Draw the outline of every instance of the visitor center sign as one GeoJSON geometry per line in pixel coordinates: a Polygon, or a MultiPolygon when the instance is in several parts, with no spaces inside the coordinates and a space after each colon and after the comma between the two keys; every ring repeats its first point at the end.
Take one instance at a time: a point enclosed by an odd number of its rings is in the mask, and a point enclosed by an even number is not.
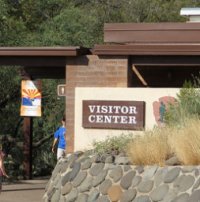
{"type": "Polygon", "coordinates": [[[141,101],[120,101],[98,100],[83,100],[83,120],[82,124],[84,128],[99,128],[116,129],[139,130],[143,130],[144,126],[144,124],[145,102],[141,101]]]}

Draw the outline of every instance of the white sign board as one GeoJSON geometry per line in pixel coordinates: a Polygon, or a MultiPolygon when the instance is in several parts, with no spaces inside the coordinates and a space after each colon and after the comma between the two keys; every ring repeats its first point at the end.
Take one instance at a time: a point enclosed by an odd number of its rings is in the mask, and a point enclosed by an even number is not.
{"type": "Polygon", "coordinates": [[[176,96],[180,89],[176,88],[93,88],[77,87],[75,91],[75,127],[74,125],[75,131],[75,151],[87,149],[91,149],[94,141],[101,141],[105,140],[108,136],[112,137],[114,136],[127,135],[131,133],[134,135],[137,135],[142,133],[141,131],[137,131],[113,129],[105,128],[106,129],[89,128],[85,128],[82,126],[83,108],[83,100],[105,100],[114,101],[119,100],[124,101],[142,101],[146,103],[145,110],[145,130],[151,129],[155,126],[163,125],[163,112],[167,107],[167,103],[173,102],[176,96]]]}

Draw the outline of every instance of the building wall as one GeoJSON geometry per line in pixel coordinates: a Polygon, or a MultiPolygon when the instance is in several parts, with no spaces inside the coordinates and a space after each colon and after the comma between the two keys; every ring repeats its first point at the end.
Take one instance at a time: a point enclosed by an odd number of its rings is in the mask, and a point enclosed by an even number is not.
{"type": "Polygon", "coordinates": [[[87,56],[82,56],[78,58],[69,60],[67,61],[66,72],[66,116],[67,138],[66,136],[67,142],[67,152],[74,152],[74,136],[75,114],[75,88],[78,87],[128,87],[128,56],[118,56],[116,57],[112,56],[108,56],[99,58],[98,56],[94,55],[89,55],[87,56]]]}
{"type": "Polygon", "coordinates": [[[143,132],[138,130],[112,129],[83,128],[82,124],[83,110],[83,100],[96,100],[100,101],[103,100],[112,101],[110,100],[119,101],[141,101],[145,102],[144,129],[146,130],[150,130],[157,126],[163,127],[165,123],[160,120],[160,110],[161,102],[164,104],[167,111],[169,104],[173,104],[177,94],[180,89],[178,88],[112,88],[108,87],[104,88],[92,87],[88,88],[82,87],[77,87],[75,93],[75,144],[74,151],[82,151],[94,148],[93,147],[93,142],[95,141],[99,142],[104,141],[109,137],[118,137],[122,135],[130,135],[130,134],[134,136],[143,134],[143,132]]]}

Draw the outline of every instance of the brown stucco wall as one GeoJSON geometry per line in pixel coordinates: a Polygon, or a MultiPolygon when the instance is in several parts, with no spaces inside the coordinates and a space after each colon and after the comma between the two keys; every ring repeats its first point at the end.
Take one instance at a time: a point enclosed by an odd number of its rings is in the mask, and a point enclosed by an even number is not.
{"type": "Polygon", "coordinates": [[[69,60],[67,61],[66,72],[66,116],[67,138],[67,152],[73,152],[74,148],[74,123],[75,89],[77,87],[128,87],[128,56],[108,56],[99,58],[98,56],[94,55],[90,55],[88,56],[82,56],[78,58],[69,60]]]}

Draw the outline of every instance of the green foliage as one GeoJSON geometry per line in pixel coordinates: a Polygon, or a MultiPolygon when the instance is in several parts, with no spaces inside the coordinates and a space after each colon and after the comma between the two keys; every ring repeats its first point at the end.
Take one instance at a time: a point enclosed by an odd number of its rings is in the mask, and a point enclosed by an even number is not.
{"type": "Polygon", "coordinates": [[[40,33],[41,33],[38,39],[38,43],[40,43],[40,45],[50,46],[55,45],[59,45],[72,46],[70,45],[81,46],[90,47],[99,41],[99,32],[96,30],[98,21],[93,17],[93,13],[73,7],[72,7],[62,11],[59,15],[55,17],[47,23],[40,28],[40,33]]]}
{"type": "Polygon", "coordinates": [[[107,137],[107,139],[103,141],[94,141],[93,144],[94,149],[95,153],[99,154],[112,153],[112,151],[119,152],[125,152],[128,144],[132,139],[132,135],[127,135],[121,134],[123,135],[112,137],[107,137]]]}
{"type": "Polygon", "coordinates": [[[62,81],[56,80],[46,80],[41,84],[43,84],[42,91],[43,92],[42,99],[42,117],[36,118],[33,119],[33,134],[34,142],[40,141],[43,138],[47,136],[51,135],[52,137],[51,141],[53,141],[53,135],[58,126],[61,124],[61,120],[65,113],[64,111],[65,109],[65,99],[59,98],[57,96],[57,91],[56,93],[57,86],[58,84],[63,83],[65,83],[61,80],[62,81]]]}
{"type": "Polygon", "coordinates": [[[158,22],[181,21],[186,21],[186,19],[179,14],[182,7],[191,7],[200,6],[200,2],[193,0],[170,0],[166,1],[160,0],[123,0],[119,1],[113,0],[90,1],[76,0],[46,0],[40,1],[30,0],[10,1],[0,0],[0,46],[35,46],[74,45],[91,47],[96,43],[102,43],[104,23],[109,22],[158,22]]]}
{"type": "Polygon", "coordinates": [[[33,145],[44,139],[48,137],[45,142],[33,149],[33,174],[36,175],[45,175],[50,174],[52,170],[56,163],[56,156],[52,154],[51,149],[52,144],[53,140],[53,135],[55,131],[61,123],[62,117],[64,116],[65,112],[64,113],[65,107],[65,99],[63,98],[59,98],[58,100],[56,89],[57,89],[57,85],[62,83],[63,85],[64,81],[62,80],[44,80],[42,84],[43,84],[42,89],[43,95],[42,104],[43,108],[42,113],[42,117],[33,119],[33,145]]]}
{"type": "Polygon", "coordinates": [[[19,72],[19,68],[5,67],[0,67],[0,90],[1,94],[0,99],[0,135],[3,134],[10,134],[13,136],[15,132],[17,124],[19,117],[20,94],[20,78],[18,72],[19,72]]]}
{"type": "Polygon", "coordinates": [[[188,118],[193,118],[195,117],[200,118],[200,91],[199,87],[200,87],[199,79],[197,78],[192,82],[185,82],[185,83],[183,87],[177,95],[177,100],[175,104],[171,104],[169,108],[166,113],[165,118],[167,124],[172,125],[177,125],[184,124],[186,121],[187,123],[188,118]]]}
{"type": "MultiPolygon", "coordinates": [[[[107,13],[112,14],[116,11],[117,18],[112,15],[110,15],[109,21],[107,22],[112,22],[112,20],[114,20],[113,22],[118,22],[120,19],[120,22],[169,22],[186,21],[185,17],[180,16],[180,12],[181,8],[186,7],[192,7],[199,6],[199,2],[198,1],[190,0],[169,0],[165,1],[161,0],[132,0],[130,1],[126,0],[123,0],[119,1],[115,1],[115,4],[113,1],[109,1],[113,5],[109,7],[111,8],[110,10],[108,5],[106,9],[107,13]],[[119,8],[118,10],[115,8],[119,8]]],[[[104,2],[109,2],[105,0],[104,2]]]]}
{"type": "Polygon", "coordinates": [[[35,148],[33,151],[33,175],[36,176],[43,176],[50,175],[55,166],[57,162],[56,156],[51,152],[51,147],[53,139],[53,137],[48,141],[47,141],[40,146],[39,148],[35,148]]]}

